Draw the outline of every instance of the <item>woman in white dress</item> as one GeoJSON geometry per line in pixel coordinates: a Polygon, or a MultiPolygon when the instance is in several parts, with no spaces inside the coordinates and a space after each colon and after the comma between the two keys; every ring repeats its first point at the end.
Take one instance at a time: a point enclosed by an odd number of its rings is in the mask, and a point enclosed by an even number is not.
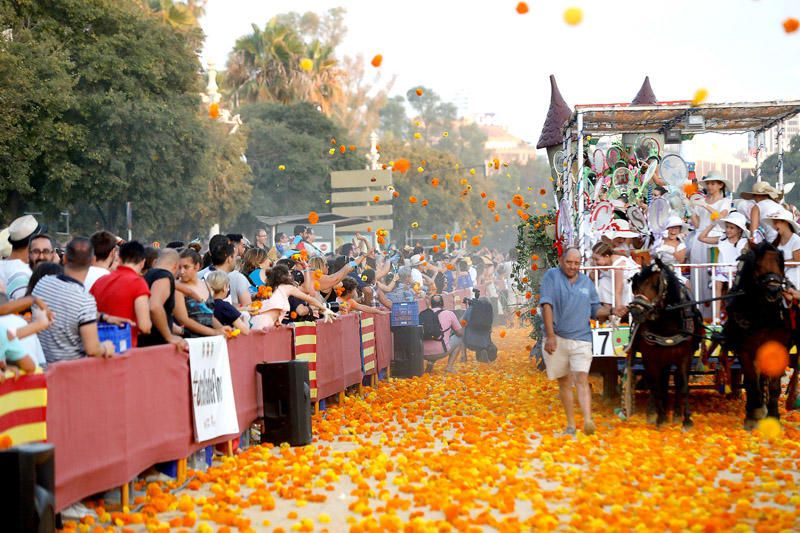
{"type": "Polygon", "coordinates": [[[593,265],[603,267],[614,267],[602,272],[598,284],[598,294],[601,304],[610,304],[616,308],[620,306],[627,306],[633,299],[632,289],[630,280],[640,269],[638,264],[631,258],[617,253],[608,243],[598,242],[592,249],[593,265]]]}
{"type": "MultiPolygon", "coordinates": [[[[703,204],[695,207],[691,219],[698,236],[707,229],[716,228],[719,220],[725,218],[732,209],[732,200],[725,195],[729,186],[724,176],[718,171],[709,171],[707,176],[703,177],[700,183],[706,190],[706,196],[703,204]]],[[[711,297],[710,282],[707,267],[693,268],[690,275],[694,292],[700,300],[707,299],[711,297]]],[[[711,253],[712,246],[698,238],[692,240],[689,256],[691,264],[697,264],[712,263],[711,253]]]]}
{"type": "MultiPolygon", "coordinates": [[[[774,212],[766,217],[766,221],[776,230],[777,236],[773,243],[782,253],[786,262],[800,262],[800,226],[794,219],[793,215],[785,209],[781,209],[780,211],[774,212]]],[[[787,266],[785,270],[785,274],[795,287],[800,287],[800,269],[796,266],[787,266]]]]}
{"type": "MultiPolygon", "coordinates": [[[[716,296],[723,296],[732,285],[736,274],[738,258],[747,246],[749,234],[747,227],[747,219],[741,213],[733,212],[721,220],[719,224],[724,224],[725,237],[714,237],[708,236],[713,226],[708,226],[698,237],[699,241],[718,248],[719,254],[717,261],[721,266],[715,268],[713,279],[716,291],[716,296]]],[[[717,300],[714,304],[716,311],[716,317],[720,319],[721,302],[717,300]]]]}

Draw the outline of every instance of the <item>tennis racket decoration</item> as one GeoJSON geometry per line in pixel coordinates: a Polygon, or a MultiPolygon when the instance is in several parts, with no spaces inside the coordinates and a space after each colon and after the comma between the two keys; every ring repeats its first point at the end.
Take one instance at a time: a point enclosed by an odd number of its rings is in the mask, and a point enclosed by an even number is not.
{"type": "Polygon", "coordinates": [[[563,198],[559,206],[559,215],[556,226],[558,240],[562,241],[564,244],[569,245],[573,244],[573,238],[574,232],[573,228],[572,211],[570,203],[567,198],[563,198]]]}
{"type": "Polygon", "coordinates": [[[635,205],[629,207],[626,212],[629,221],[632,228],[640,234],[647,234],[648,232],[647,221],[642,209],[635,205]]]}
{"type": "Polygon", "coordinates": [[[565,157],[566,159],[566,153],[564,150],[560,150],[554,153],[552,162],[553,168],[559,178],[561,178],[563,174],[564,162],[565,157]]]}
{"type": "Polygon", "coordinates": [[[607,164],[610,168],[614,168],[620,165],[625,165],[624,157],[624,153],[621,147],[617,145],[612,145],[608,150],[606,154],[606,160],[607,164]]]}
{"type": "Polygon", "coordinates": [[[608,168],[606,162],[606,157],[602,150],[598,149],[595,149],[592,155],[591,161],[592,163],[592,167],[596,174],[600,175],[608,168]]]}
{"type": "Polygon", "coordinates": [[[668,228],[666,227],[669,218],[671,209],[669,201],[662,197],[654,199],[648,208],[648,220],[650,229],[656,233],[662,233],[668,228]]]}
{"type": "Polygon", "coordinates": [[[652,158],[658,159],[660,156],[660,145],[657,139],[652,137],[644,136],[637,139],[634,149],[634,152],[637,158],[642,161],[646,161],[652,158]]]}
{"type": "Polygon", "coordinates": [[[614,208],[612,203],[608,201],[600,201],[595,204],[590,214],[589,221],[592,232],[596,235],[600,235],[606,229],[613,219],[614,208]]]}
{"type": "Polygon", "coordinates": [[[671,190],[677,191],[681,188],[688,178],[688,166],[685,160],[677,154],[667,154],[662,159],[659,165],[659,173],[662,178],[667,184],[671,190]]]}

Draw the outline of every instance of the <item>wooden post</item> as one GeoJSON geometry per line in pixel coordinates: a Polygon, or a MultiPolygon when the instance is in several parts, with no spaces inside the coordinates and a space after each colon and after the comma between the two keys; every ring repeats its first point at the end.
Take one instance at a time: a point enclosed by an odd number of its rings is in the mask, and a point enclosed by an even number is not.
{"type": "Polygon", "coordinates": [[[129,508],[130,503],[130,499],[129,482],[125,482],[120,488],[121,494],[121,504],[123,508],[129,508]]]}
{"type": "Polygon", "coordinates": [[[338,393],[337,401],[338,399],[338,404],[342,405],[344,403],[345,397],[345,391],[342,391],[338,393]]]}
{"type": "Polygon", "coordinates": [[[177,465],[177,481],[180,485],[185,482],[187,475],[187,458],[183,458],[178,460],[177,465]]]}
{"type": "Polygon", "coordinates": [[[319,412],[319,401],[315,401],[314,403],[313,401],[313,414],[318,414],[319,412]]]}
{"type": "Polygon", "coordinates": [[[233,440],[230,440],[226,442],[226,455],[231,456],[233,456],[233,440]]]}

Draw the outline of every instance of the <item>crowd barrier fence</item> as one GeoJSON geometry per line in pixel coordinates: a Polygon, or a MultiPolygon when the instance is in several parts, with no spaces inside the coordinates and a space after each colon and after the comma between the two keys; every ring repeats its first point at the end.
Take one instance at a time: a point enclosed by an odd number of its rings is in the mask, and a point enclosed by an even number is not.
{"type": "MultiPolygon", "coordinates": [[[[127,500],[127,483],[153,464],[176,460],[186,469],[185,458],[207,446],[231,441],[239,435],[226,435],[200,444],[194,440],[191,380],[188,354],[178,351],[171,345],[132,349],[112,359],[87,358],[50,365],[46,373],[47,397],[46,417],[47,441],[55,445],[56,508],[60,510],[91,495],[118,487],[123,487],[123,500],[127,500]]],[[[374,320],[374,350],[377,367],[365,372],[362,357],[361,313],[351,313],[330,323],[318,322],[316,326],[316,375],[319,399],[343,394],[346,389],[389,368],[394,354],[389,315],[370,315],[374,320]]],[[[263,415],[263,403],[260,378],[255,369],[258,363],[292,360],[294,351],[293,327],[281,327],[262,333],[254,333],[229,340],[228,350],[239,428],[243,431],[263,415]]],[[[446,308],[458,311],[462,298],[470,294],[467,290],[444,295],[446,308]]],[[[15,405],[3,405],[4,398],[0,395],[0,411],[14,411],[15,405]]],[[[37,376],[21,376],[20,380],[33,379],[37,376]]]]}

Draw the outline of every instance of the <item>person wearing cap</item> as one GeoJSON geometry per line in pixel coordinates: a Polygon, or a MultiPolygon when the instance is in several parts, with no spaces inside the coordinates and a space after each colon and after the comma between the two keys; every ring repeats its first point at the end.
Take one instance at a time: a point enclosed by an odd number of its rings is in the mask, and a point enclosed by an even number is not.
{"type": "Polygon", "coordinates": [[[742,199],[755,202],[749,212],[750,221],[749,228],[753,242],[756,243],[763,241],[772,242],[778,237],[777,232],[774,227],[765,221],[769,216],[782,210],[783,209],[779,202],[783,195],[776,189],[764,181],[755,182],[750,192],[742,192],[740,195],[742,199]]]}
{"type": "MultiPolygon", "coordinates": [[[[677,264],[682,264],[686,260],[687,248],[681,235],[686,232],[687,226],[679,216],[675,215],[671,215],[667,222],[667,232],[660,244],[654,253],[663,263],[672,267],[677,264]]],[[[678,270],[674,270],[675,275],[683,282],[687,281],[678,270]]]]}
{"type": "Polygon", "coordinates": [[[32,215],[25,215],[14,220],[8,228],[8,241],[11,246],[11,252],[8,258],[0,262],[0,282],[5,285],[8,298],[14,300],[24,296],[32,273],[29,263],[29,246],[31,238],[43,232],[43,228],[32,215]]]}
{"type": "MultiPolygon", "coordinates": [[[[698,237],[699,241],[705,244],[718,247],[719,253],[717,261],[721,266],[715,267],[713,278],[717,297],[725,294],[732,284],[735,276],[738,258],[746,248],[749,235],[747,228],[747,221],[744,215],[738,212],[733,212],[720,220],[718,224],[724,227],[724,237],[708,236],[714,225],[707,226],[698,237]]],[[[717,315],[719,318],[720,300],[713,303],[717,310],[717,315]]]]}
{"type": "MultiPolygon", "coordinates": [[[[699,185],[706,190],[705,201],[700,205],[696,205],[691,217],[691,221],[698,235],[708,228],[717,228],[717,222],[721,219],[725,218],[732,209],[732,200],[725,195],[730,186],[726,178],[719,171],[713,170],[700,180],[699,185]]],[[[701,264],[712,263],[711,253],[713,246],[699,239],[693,239],[689,248],[689,259],[692,264],[701,264]]],[[[698,289],[700,299],[706,299],[710,297],[709,280],[706,268],[693,268],[691,274],[693,282],[698,289]]]]}
{"type": "MultiPolygon", "coordinates": [[[[788,210],[782,209],[766,216],[765,221],[776,231],[777,237],[771,242],[783,255],[785,262],[800,262],[800,226],[788,210]]],[[[793,283],[795,287],[800,287],[800,269],[796,266],[787,266],[785,269],[785,276],[793,283]]]]}

